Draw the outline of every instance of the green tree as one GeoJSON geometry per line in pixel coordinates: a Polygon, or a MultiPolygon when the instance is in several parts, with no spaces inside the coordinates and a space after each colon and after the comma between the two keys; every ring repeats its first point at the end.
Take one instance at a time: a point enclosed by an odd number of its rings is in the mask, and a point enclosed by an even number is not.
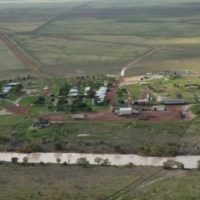
{"type": "Polygon", "coordinates": [[[163,163],[163,168],[166,169],[184,169],[184,164],[183,163],[172,160],[167,160],[167,161],[163,163]]]}
{"type": "Polygon", "coordinates": [[[12,156],[11,161],[13,164],[17,164],[18,162],[18,158],[17,157],[13,157],[12,156]]]}
{"type": "Polygon", "coordinates": [[[27,165],[28,163],[29,158],[28,157],[24,157],[23,160],[23,165],[27,165]]]}
{"type": "Polygon", "coordinates": [[[45,103],[45,97],[41,96],[39,96],[35,102],[34,103],[34,104],[39,105],[41,105],[45,103]]]}
{"type": "Polygon", "coordinates": [[[94,161],[96,163],[94,164],[100,165],[101,165],[101,164],[104,160],[100,157],[96,157],[94,161]]]}
{"type": "Polygon", "coordinates": [[[67,83],[66,83],[60,88],[59,92],[59,96],[64,96],[68,95],[69,91],[71,86],[67,83]]]}
{"type": "Polygon", "coordinates": [[[86,159],[88,158],[83,157],[82,158],[78,158],[76,162],[76,164],[82,166],[86,168],[89,167],[90,164],[88,160],[86,159]]]}
{"type": "Polygon", "coordinates": [[[101,164],[103,166],[107,166],[111,165],[111,161],[110,163],[109,159],[106,158],[106,160],[105,158],[101,164]]]}
{"type": "Polygon", "coordinates": [[[73,112],[77,111],[81,111],[88,112],[92,110],[91,107],[84,102],[83,101],[83,100],[79,98],[75,100],[74,100],[72,104],[71,111],[73,112]]]}
{"type": "Polygon", "coordinates": [[[199,159],[197,163],[197,167],[200,171],[200,160],[199,159]]]}

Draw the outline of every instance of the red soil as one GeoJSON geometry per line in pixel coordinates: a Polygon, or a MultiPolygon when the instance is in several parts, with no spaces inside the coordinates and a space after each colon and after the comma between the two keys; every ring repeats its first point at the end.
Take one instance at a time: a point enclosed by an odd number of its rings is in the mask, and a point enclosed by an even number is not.
{"type": "Polygon", "coordinates": [[[5,107],[7,108],[6,109],[7,111],[12,113],[16,115],[22,116],[26,116],[27,115],[29,110],[30,110],[30,107],[28,106],[24,107],[26,106],[19,106],[13,105],[9,105],[5,107]]]}

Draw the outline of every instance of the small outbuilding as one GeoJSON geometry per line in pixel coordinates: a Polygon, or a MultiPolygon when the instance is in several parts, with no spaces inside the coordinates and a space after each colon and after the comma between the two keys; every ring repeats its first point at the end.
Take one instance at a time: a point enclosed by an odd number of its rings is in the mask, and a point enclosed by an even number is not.
{"type": "Polygon", "coordinates": [[[154,105],[153,110],[159,112],[163,112],[167,110],[165,106],[163,105],[157,105],[159,106],[155,106],[154,105]]]}
{"type": "Polygon", "coordinates": [[[75,120],[84,120],[86,117],[86,115],[82,114],[74,114],[73,116],[72,114],[72,119],[75,120]]]}
{"type": "Polygon", "coordinates": [[[184,105],[189,103],[184,99],[164,99],[163,101],[162,99],[162,104],[167,105],[184,105]]]}

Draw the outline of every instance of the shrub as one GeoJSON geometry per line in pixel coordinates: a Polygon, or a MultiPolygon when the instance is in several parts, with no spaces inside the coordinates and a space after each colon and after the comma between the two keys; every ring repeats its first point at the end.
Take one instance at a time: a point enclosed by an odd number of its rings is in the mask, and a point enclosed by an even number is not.
{"type": "Polygon", "coordinates": [[[64,149],[63,144],[60,142],[56,142],[55,145],[55,147],[54,147],[56,151],[63,151],[64,149]]]}
{"type": "Polygon", "coordinates": [[[86,103],[82,101],[84,100],[80,99],[75,99],[77,100],[74,100],[71,107],[71,111],[74,112],[79,111],[88,112],[92,111],[92,108],[86,103]]]}
{"type": "Polygon", "coordinates": [[[6,163],[4,161],[0,161],[0,165],[2,165],[6,163]]]}
{"type": "Polygon", "coordinates": [[[132,168],[136,166],[132,163],[127,163],[129,164],[125,165],[125,167],[132,168]]]}
{"type": "Polygon", "coordinates": [[[153,156],[160,156],[161,153],[158,147],[153,145],[153,146],[150,147],[150,154],[153,156]]]}
{"type": "Polygon", "coordinates": [[[106,158],[106,160],[105,158],[101,164],[103,166],[107,166],[112,164],[110,163],[109,159],[106,158]]]}
{"type": "Polygon", "coordinates": [[[94,161],[96,163],[94,164],[101,165],[104,160],[100,157],[96,157],[94,161]]]}
{"type": "Polygon", "coordinates": [[[59,92],[59,96],[64,96],[68,95],[69,91],[71,86],[67,83],[66,83],[60,88],[59,92]]]}
{"type": "Polygon", "coordinates": [[[200,160],[199,159],[197,163],[197,167],[200,171],[200,160]]]}
{"type": "Polygon", "coordinates": [[[177,168],[180,169],[184,169],[184,164],[180,162],[177,162],[177,168]]]}
{"type": "Polygon", "coordinates": [[[23,165],[27,165],[28,163],[29,158],[28,157],[24,157],[23,160],[23,165]]]}
{"type": "Polygon", "coordinates": [[[12,156],[11,161],[13,164],[17,164],[18,162],[18,158],[17,157],[13,157],[12,156]]]}
{"type": "Polygon", "coordinates": [[[41,162],[40,160],[39,165],[44,166],[45,164],[42,160],[41,162]]]}
{"type": "Polygon", "coordinates": [[[82,166],[86,168],[87,167],[90,165],[89,160],[88,162],[87,158],[83,157],[84,158],[78,158],[76,162],[76,164],[82,166]]]}
{"type": "Polygon", "coordinates": [[[167,160],[167,161],[163,163],[163,165],[164,169],[184,169],[184,164],[183,163],[172,160],[167,160]]]}
{"type": "Polygon", "coordinates": [[[39,105],[41,105],[45,103],[45,97],[41,96],[39,96],[35,102],[34,103],[34,104],[39,105]]]}
{"type": "Polygon", "coordinates": [[[67,166],[68,164],[65,160],[63,163],[64,166],[67,166]]]}

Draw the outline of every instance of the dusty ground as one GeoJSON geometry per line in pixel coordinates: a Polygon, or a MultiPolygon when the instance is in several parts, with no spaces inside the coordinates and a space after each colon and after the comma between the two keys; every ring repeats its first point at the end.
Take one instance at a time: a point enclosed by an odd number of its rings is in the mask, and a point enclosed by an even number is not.
{"type": "Polygon", "coordinates": [[[50,122],[63,123],[65,122],[66,116],[67,115],[54,113],[48,113],[50,114],[39,115],[38,118],[41,118],[49,120],[50,122]]]}
{"type": "Polygon", "coordinates": [[[139,83],[141,80],[141,78],[144,76],[133,76],[131,77],[124,77],[122,82],[120,83],[120,87],[127,85],[131,85],[139,83]]]}
{"type": "MultiPolygon", "coordinates": [[[[141,80],[144,76],[132,76],[130,77],[123,77],[123,78],[120,84],[120,87],[128,85],[139,84],[137,83],[142,83],[141,80]]],[[[155,74],[156,75],[154,75],[148,79],[146,80],[150,80],[163,78],[163,76],[155,74]]]]}
{"type": "Polygon", "coordinates": [[[30,110],[30,107],[26,106],[28,107],[23,106],[10,105],[6,106],[6,108],[7,112],[11,113],[15,114],[13,115],[25,116],[27,115],[29,110],[30,110]]]}
{"type": "Polygon", "coordinates": [[[187,113],[185,118],[182,118],[180,112],[185,110],[185,106],[166,106],[167,111],[162,112],[152,111],[142,111],[139,115],[135,115],[126,117],[120,117],[111,111],[107,111],[99,113],[92,113],[87,115],[89,120],[95,120],[108,121],[106,120],[115,121],[131,121],[135,119],[145,120],[154,121],[173,121],[190,120],[194,118],[194,114],[193,116],[190,111],[187,113]]]}
{"type": "Polygon", "coordinates": [[[7,111],[6,109],[2,109],[1,111],[0,109],[0,116],[9,115],[13,114],[12,113],[7,111]]]}

